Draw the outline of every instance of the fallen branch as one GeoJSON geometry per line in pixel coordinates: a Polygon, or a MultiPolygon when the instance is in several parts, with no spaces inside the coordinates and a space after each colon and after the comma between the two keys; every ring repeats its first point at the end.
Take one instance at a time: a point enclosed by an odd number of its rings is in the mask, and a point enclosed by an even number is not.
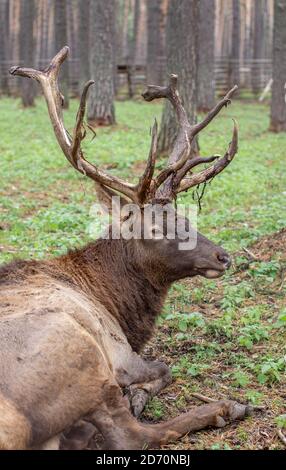
{"type": "Polygon", "coordinates": [[[277,432],[278,436],[284,445],[286,446],[286,438],[281,429],[278,429],[277,432]]]}
{"type": "Polygon", "coordinates": [[[194,396],[192,397],[196,398],[201,401],[206,403],[210,403],[212,402],[219,401],[206,396],[199,393],[192,393],[191,396],[194,396]]]}

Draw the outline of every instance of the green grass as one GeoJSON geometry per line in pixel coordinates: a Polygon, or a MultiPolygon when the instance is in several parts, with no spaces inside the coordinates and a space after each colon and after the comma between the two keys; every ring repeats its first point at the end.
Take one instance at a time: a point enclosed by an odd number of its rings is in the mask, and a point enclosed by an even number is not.
{"type": "MultiPolygon", "coordinates": [[[[69,166],[56,144],[43,100],[38,100],[36,108],[23,110],[18,100],[2,99],[0,103],[1,155],[0,164],[1,184],[0,188],[1,218],[5,223],[5,230],[0,231],[0,261],[8,261],[15,256],[41,258],[48,253],[57,254],[78,243],[83,243],[89,238],[88,229],[90,222],[89,210],[95,199],[92,183],[79,175],[69,166]]],[[[199,220],[199,230],[216,241],[233,251],[252,242],[262,235],[275,231],[285,225],[285,157],[286,135],[268,133],[268,109],[265,105],[246,104],[236,101],[215,120],[200,136],[201,153],[205,155],[224,152],[231,137],[232,125],[231,116],[238,120],[240,128],[239,153],[231,165],[207,187],[199,220]]],[[[108,129],[99,129],[95,141],[88,137],[85,142],[85,148],[90,160],[104,166],[112,165],[117,167],[109,170],[124,177],[132,177],[138,161],[144,161],[148,153],[149,141],[149,129],[155,116],[160,117],[161,105],[127,102],[119,102],[116,107],[118,126],[108,129]]],[[[72,130],[77,103],[72,101],[71,109],[65,115],[68,130],[72,130]]],[[[192,202],[192,193],[180,197],[183,202],[192,202]]],[[[134,172],[139,175],[140,167],[134,172]]]]}
{"type": "MultiPolygon", "coordinates": [[[[174,285],[163,313],[158,322],[158,333],[154,341],[156,355],[170,364],[176,381],[167,392],[151,402],[146,411],[147,418],[156,420],[189,408],[190,392],[197,391],[219,398],[225,396],[268,406],[267,418],[254,417],[228,430],[199,433],[194,448],[279,448],[279,442],[275,436],[277,426],[285,427],[285,396],[282,392],[286,384],[285,347],[286,325],[285,294],[285,247],[271,253],[271,259],[252,262],[247,270],[243,268],[246,259],[242,249],[252,244],[264,236],[268,236],[286,226],[286,180],[285,163],[286,135],[268,133],[269,111],[268,106],[235,100],[200,136],[201,154],[225,153],[233,131],[231,117],[235,117],[239,124],[239,152],[230,166],[207,186],[198,223],[198,230],[236,255],[235,269],[221,279],[211,281],[199,278],[174,285]]],[[[90,226],[95,221],[90,211],[96,197],[92,182],[76,173],[65,160],[56,143],[43,100],[39,99],[34,109],[22,110],[19,100],[0,99],[0,114],[0,262],[7,262],[16,257],[35,259],[59,254],[74,246],[80,246],[90,239],[90,226]]],[[[150,135],[149,130],[154,118],[160,118],[161,104],[147,104],[143,102],[117,102],[116,109],[118,125],[111,128],[100,128],[94,141],[88,136],[83,144],[88,158],[117,175],[131,179],[138,177],[149,150],[150,135]]],[[[77,101],[71,101],[71,108],[65,115],[67,127],[71,132],[77,107],[77,101]]],[[[181,203],[193,202],[192,193],[180,197],[181,203]]],[[[182,440],[180,446],[190,448],[189,440],[182,440]]]]}

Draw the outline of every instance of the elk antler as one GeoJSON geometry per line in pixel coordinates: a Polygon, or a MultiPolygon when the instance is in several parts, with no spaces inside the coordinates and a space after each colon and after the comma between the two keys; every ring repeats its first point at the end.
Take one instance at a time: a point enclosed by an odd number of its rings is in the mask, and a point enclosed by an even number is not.
{"type": "Polygon", "coordinates": [[[171,199],[178,193],[210,179],[222,171],[232,160],[237,150],[238,133],[235,121],[232,141],[226,154],[221,159],[216,155],[206,158],[200,157],[190,158],[190,150],[193,139],[203,128],[207,126],[223,107],[229,105],[231,97],[238,86],[233,87],[227,94],[208,114],[201,123],[191,126],[177,90],[177,75],[171,75],[168,87],[149,86],[143,96],[146,101],[151,101],[158,98],[167,98],[173,106],[177,115],[179,126],[178,134],[175,140],[173,149],[169,157],[167,167],[154,178],[154,173],[157,153],[158,131],[157,121],[154,122],[151,135],[151,145],[149,155],[144,173],[137,184],[128,183],[120,178],[105,172],[86,160],[81,149],[81,143],[86,134],[85,128],[83,123],[84,119],[88,89],[95,82],[91,80],[86,83],[83,90],[77,115],[75,127],[72,138],[65,128],[62,111],[63,99],[58,86],[58,78],[61,65],[68,55],[69,49],[66,45],[52,60],[49,66],[42,71],[29,68],[13,67],[9,70],[11,74],[34,79],[40,83],[47,103],[49,114],[57,140],[65,156],[75,169],[102,185],[120,192],[136,203],[142,205],[156,197],[164,200],[171,199]],[[194,167],[202,163],[208,163],[215,160],[214,165],[198,173],[192,174],[190,178],[185,176],[194,167]]]}
{"type": "Polygon", "coordinates": [[[146,91],[142,95],[146,101],[152,101],[159,98],[165,98],[169,100],[176,112],[179,128],[174,144],[173,148],[169,156],[167,168],[160,173],[155,180],[156,192],[157,197],[172,198],[177,194],[212,178],[222,171],[230,162],[237,152],[238,136],[238,129],[235,120],[232,139],[227,152],[221,159],[219,155],[214,155],[206,158],[200,157],[190,158],[190,151],[191,145],[196,135],[210,123],[223,107],[231,103],[231,98],[238,87],[235,85],[225,96],[206,116],[203,121],[195,125],[191,126],[179,95],[177,88],[177,75],[171,74],[168,87],[152,86],[148,86],[146,91]],[[217,160],[214,165],[198,173],[193,174],[190,178],[185,178],[186,174],[193,168],[199,164],[211,162],[217,160]]]}
{"type": "Polygon", "coordinates": [[[107,186],[129,197],[132,201],[137,202],[137,185],[133,185],[105,172],[86,160],[81,149],[81,142],[85,136],[85,132],[83,122],[85,111],[87,94],[89,87],[95,82],[91,81],[87,82],[83,90],[77,115],[75,128],[72,139],[64,127],[62,111],[63,98],[58,87],[58,78],[60,67],[68,55],[69,49],[66,45],[52,60],[49,66],[43,71],[36,70],[28,68],[12,67],[9,72],[13,75],[17,75],[34,79],[40,83],[46,100],[50,117],[58,143],[69,162],[80,172],[103,185],[107,186]]]}

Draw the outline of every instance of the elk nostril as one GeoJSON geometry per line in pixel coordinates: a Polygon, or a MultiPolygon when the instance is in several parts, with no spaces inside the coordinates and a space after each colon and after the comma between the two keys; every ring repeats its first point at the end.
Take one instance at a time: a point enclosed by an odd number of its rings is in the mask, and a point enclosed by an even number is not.
{"type": "Polygon", "coordinates": [[[229,255],[225,253],[221,253],[217,255],[217,259],[223,264],[224,264],[226,268],[229,268],[231,264],[231,259],[229,255]]]}

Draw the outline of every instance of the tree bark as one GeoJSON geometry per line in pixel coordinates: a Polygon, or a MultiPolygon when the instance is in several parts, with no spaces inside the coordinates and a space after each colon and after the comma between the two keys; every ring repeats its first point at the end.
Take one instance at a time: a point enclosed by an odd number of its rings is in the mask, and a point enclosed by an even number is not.
{"type": "Polygon", "coordinates": [[[79,24],[79,87],[81,92],[83,86],[90,78],[90,62],[89,53],[90,49],[89,38],[89,26],[90,4],[90,0],[86,0],[83,2],[78,0],[79,24]]]}
{"type": "Polygon", "coordinates": [[[230,62],[230,69],[228,89],[235,85],[239,85],[240,81],[240,29],[241,25],[240,14],[240,0],[233,0],[232,3],[232,42],[230,62]]]}
{"type": "Polygon", "coordinates": [[[146,20],[146,0],[135,0],[134,11],[133,32],[131,62],[132,66],[140,64],[145,64],[146,56],[147,43],[146,20]]]}
{"type": "Polygon", "coordinates": [[[214,106],[215,96],[214,56],[215,34],[215,0],[200,0],[199,3],[198,39],[197,88],[197,107],[199,112],[207,112],[214,106]]]}
{"type": "Polygon", "coordinates": [[[125,64],[129,61],[129,43],[128,39],[129,27],[129,13],[131,8],[130,1],[131,0],[124,0],[123,6],[122,9],[121,32],[120,37],[120,49],[121,47],[120,55],[121,61],[124,65],[125,64]]]}
{"type": "MultiPolygon", "coordinates": [[[[55,0],[55,47],[57,52],[63,47],[67,44],[67,4],[66,0],[55,0]]],[[[67,59],[62,65],[60,75],[60,87],[62,91],[64,98],[64,108],[68,108],[69,104],[69,64],[67,59]]]]}
{"type": "MultiPolygon", "coordinates": [[[[166,35],[167,73],[169,74],[174,73],[178,75],[179,91],[181,97],[189,119],[191,123],[195,123],[196,117],[196,52],[197,46],[198,4],[198,0],[171,0],[169,4],[167,20],[166,35]]],[[[172,147],[177,131],[177,124],[175,114],[172,107],[166,99],[164,105],[158,141],[158,150],[162,153],[168,152],[172,147]]]]}
{"type": "Polygon", "coordinates": [[[49,24],[49,10],[50,4],[49,6],[49,1],[45,0],[44,2],[43,9],[42,31],[41,38],[41,51],[40,58],[44,63],[48,63],[49,59],[48,48],[48,44],[49,24]]]}
{"type": "Polygon", "coordinates": [[[114,36],[114,0],[92,0],[90,12],[90,64],[91,78],[95,80],[95,84],[91,88],[89,94],[88,119],[91,125],[111,125],[115,123],[114,96],[114,36]]]}
{"type": "Polygon", "coordinates": [[[252,92],[256,95],[260,92],[262,84],[261,79],[261,59],[263,58],[264,42],[264,25],[263,4],[262,0],[255,0],[254,7],[254,32],[253,55],[254,63],[252,69],[252,92]]]}
{"type": "Polygon", "coordinates": [[[166,12],[166,7],[167,3],[166,0],[148,0],[147,3],[147,72],[147,83],[150,84],[162,85],[165,78],[164,76],[165,72],[165,34],[166,12]]]}
{"type": "Polygon", "coordinates": [[[0,93],[9,95],[8,74],[8,63],[7,63],[9,56],[9,47],[8,49],[9,43],[9,4],[8,0],[2,0],[0,3],[0,37],[2,38],[1,42],[0,51],[0,65],[2,69],[0,72],[0,93]]]}
{"type": "Polygon", "coordinates": [[[274,132],[286,132],[286,0],[275,0],[274,7],[274,27],[273,50],[273,81],[272,90],[271,113],[271,118],[270,129],[274,132]]]}
{"type": "MultiPolygon", "coordinates": [[[[33,33],[34,27],[35,7],[34,0],[27,0],[21,2],[20,15],[21,20],[20,23],[20,36],[19,34],[20,43],[19,47],[20,59],[27,67],[34,67],[34,51],[35,49],[33,33]]],[[[36,89],[35,84],[32,80],[24,79],[21,83],[21,89],[22,103],[24,107],[30,107],[35,105],[34,101],[36,93],[36,89]]]]}

